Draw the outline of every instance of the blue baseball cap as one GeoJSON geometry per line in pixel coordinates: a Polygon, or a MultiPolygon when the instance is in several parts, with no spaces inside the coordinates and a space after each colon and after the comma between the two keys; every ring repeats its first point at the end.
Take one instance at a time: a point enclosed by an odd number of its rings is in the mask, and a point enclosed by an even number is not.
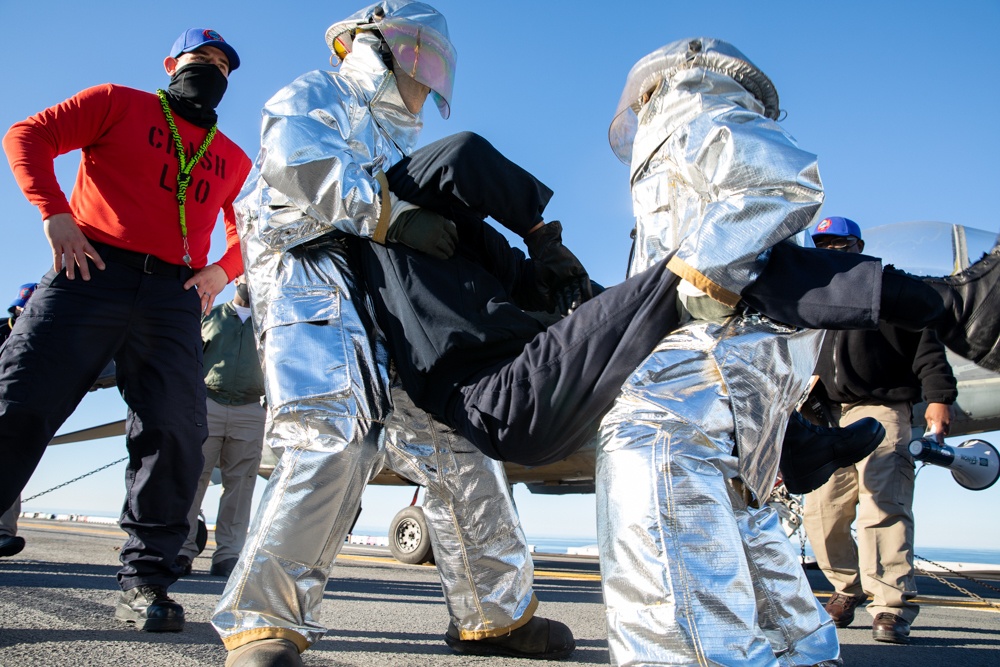
{"type": "Polygon", "coordinates": [[[860,226],[850,219],[843,217],[829,217],[822,220],[812,229],[811,234],[812,238],[823,236],[836,236],[841,237],[852,236],[861,240],[862,236],[860,226]]]}
{"type": "Polygon", "coordinates": [[[37,283],[28,283],[20,286],[17,297],[10,305],[7,311],[13,315],[15,308],[19,307],[23,308],[34,291],[37,287],[37,283]]]}
{"type": "Polygon", "coordinates": [[[181,34],[174,43],[169,54],[173,59],[204,46],[211,46],[219,49],[225,54],[229,62],[229,72],[235,71],[240,66],[240,59],[234,48],[226,42],[222,36],[213,29],[192,28],[181,34]]]}

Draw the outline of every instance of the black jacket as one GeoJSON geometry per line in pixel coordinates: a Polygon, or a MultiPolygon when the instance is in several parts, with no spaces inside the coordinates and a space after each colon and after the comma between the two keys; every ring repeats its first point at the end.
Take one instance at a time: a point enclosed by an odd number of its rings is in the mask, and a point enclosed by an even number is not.
{"type": "Polygon", "coordinates": [[[539,320],[523,311],[544,310],[543,300],[538,292],[533,261],[509,245],[505,238],[484,221],[465,220],[458,225],[459,239],[455,256],[443,261],[397,243],[381,245],[361,239],[352,240],[371,297],[377,325],[384,334],[401,383],[417,406],[437,416],[446,415],[448,402],[455,388],[466,378],[517,355],[544,327],[539,320]]]}
{"type": "Polygon", "coordinates": [[[956,380],[945,354],[945,348],[932,331],[910,332],[881,323],[878,330],[827,331],[816,371],[822,386],[831,401],[841,403],[850,403],[867,400],[916,403],[922,399],[928,402],[953,404],[957,396],[956,380]]]}

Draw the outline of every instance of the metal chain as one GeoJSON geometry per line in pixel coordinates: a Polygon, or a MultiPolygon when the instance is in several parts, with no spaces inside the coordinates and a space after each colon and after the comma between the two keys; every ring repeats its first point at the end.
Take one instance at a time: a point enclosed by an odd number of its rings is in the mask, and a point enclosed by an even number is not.
{"type": "Polygon", "coordinates": [[[64,487],[74,482],[94,474],[117,464],[126,461],[129,457],[127,456],[89,472],[63,483],[25,499],[22,499],[22,504],[26,503],[38,497],[59,489],[64,487]]]}
{"type": "MultiPolygon", "coordinates": [[[[992,602],[936,574],[919,567],[915,567],[916,571],[990,607],[1000,609],[1000,604],[992,602]]],[[[771,500],[784,504],[789,510],[798,516],[802,516],[802,505],[800,499],[789,493],[784,485],[779,485],[775,490],[771,500]]],[[[949,568],[915,553],[914,557],[937,567],[956,576],[994,591],[1000,594],[1000,589],[980,580],[949,568]]],[[[800,541],[800,557],[805,563],[805,546],[806,536],[801,524],[795,529],[799,533],[800,541]]],[[[856,529],[851,528],[852,535],[856,540],[856,529]]]]}
{"type": "MultiPolygon", "coordinates": [[[[915,566],[916,570],[930,577],[991,607],[1000,609],[1000,604],[994,603],[985,599],[980,596],[953,583],[936,574],[915,566]]],[[[1000,589],[968,575],[952,570],[947,567],[916,554],[914,554],[915,558],[925,561],[952,574],[977,584],[994,591],[1000,593],[1000,589]]]]}

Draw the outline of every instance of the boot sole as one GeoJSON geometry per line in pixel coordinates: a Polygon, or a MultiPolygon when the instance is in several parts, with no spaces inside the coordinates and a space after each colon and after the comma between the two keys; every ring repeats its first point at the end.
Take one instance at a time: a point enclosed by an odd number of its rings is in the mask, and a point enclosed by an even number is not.
{"type": "Polygon", "coordinates": [[[523,652],[496,644],[491,644],[480,641],[470,641],[457,639],[445,634],[445,643],[454,651],[461,654],[485,656],[502,656],[543,660],[560,660],[569,656],[575,649],[575,643],[562,649],[539,653],[523,652]]]}
{"type": "Polygon", "coordinates": [[[878,429],[862,449],[853,451],[848,455],[837,458],[806,476],[794,481],[794,489],[788,485],[788,479],[786,485],[790,493],[797,494],[808,493],[817,489],[825,483],[835,472],[841,468],[856,464],[875,451],[884,438],[886,433],[884,427],[880,425],[878,429]]]}
{"type": "Polygon", "coordinates": [[[838,620],[835,620],[834,623],[837,628],[847,628],[852,624],[855,619],[855,616],[852,612],[849,616],[845,616],[838,620]]]}
{"type": "Polygon", "coordinates": [[[140,630],[148,632],[183,632],[184,618],[162,619],[157,618],[151,619],[145,618],[140,614],[136,612],[126,605],[119,604],[116,606],[115,617],[130,624],[135,624],[140,630]]]}
{"type": "Polygon", "coordinates": [[[899,635],[895,633],[888,632],[884,633],[873,633],[873,639],[880,642],[898,644],[909,644],[910,640],[909,636],[899,635]]]}

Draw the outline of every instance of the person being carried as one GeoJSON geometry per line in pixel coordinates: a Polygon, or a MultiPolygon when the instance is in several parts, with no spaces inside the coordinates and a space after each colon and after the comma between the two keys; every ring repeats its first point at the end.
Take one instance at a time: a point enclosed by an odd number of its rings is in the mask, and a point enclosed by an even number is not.
{"type": "MultiPolygon", "coordinates": [[[[950,428],[953,404],[957,397],[957,383],[941,343],[932,331],[910,332],[884,323],[876,330],[832,331],[825,336],[816,371],[819,380],[807,405],[822,405],[819,415],[824,424],[847,423],[859,417],[875,417],[886,428],[887,436],[875,451],[856,464],[839,469],[824,485],[805,496],[804,525],[819,566],[835,590],[824,607],[838,627],[847,627],[854,621],[855,609],[873,595],[865,610],[873,617],[873,638],[877,641],[901,644],[909,642],[910,626],[919,612],[913,558],[914,530],[914,462],[908,448],[911,437],[912,405],[922,399],[928,402],[923,416],[928,430],[942,443],[950,428]],[[857,541],[852,534],[852,524],[857,529],[857,541]]],[[[859,225],[846,217],[826,217],[810,231],[816,246],[848,253],[862,253],[865,245],[859,225]]]]}
{"type": "Polygon", "coordinates": [[[243,271],[232,204],[251,166],[248,156],[216,127],[216,109],[227,88],[229,75],[241,65],[236,50],[212,29],[194,28],[181,33],[162,62],[170,85],[154,94],[107,83],[91,88],[12,126],[2,142],[18,185],[30,202],[38,207],[53,256],[53,268],[43,278],[0,353],[0,455],[6,463],[0,470],[0,506],[9,507],[25,486],[52,437],[113,358],[117,368],[117,385],[128,407],[126,446],[131,456],[126,467],[126,500],[119,525],[129,535],[121,550],[116,617],[152,632],[181,631],[185,622],[183,608],[166,593],[177,577],[171,567],[188,531],[187,519],[203,464],[201,446],[206,436],[205,387],[201,372],[200,319],[226,284],[243,271]],[[82,158],[72,197],[68,201],[54,174],[54,157],[81,148],[82,158]],[[216,263],[208,263],[211,234],[220,211],[225,215],[227,249],[216,263]]]}

